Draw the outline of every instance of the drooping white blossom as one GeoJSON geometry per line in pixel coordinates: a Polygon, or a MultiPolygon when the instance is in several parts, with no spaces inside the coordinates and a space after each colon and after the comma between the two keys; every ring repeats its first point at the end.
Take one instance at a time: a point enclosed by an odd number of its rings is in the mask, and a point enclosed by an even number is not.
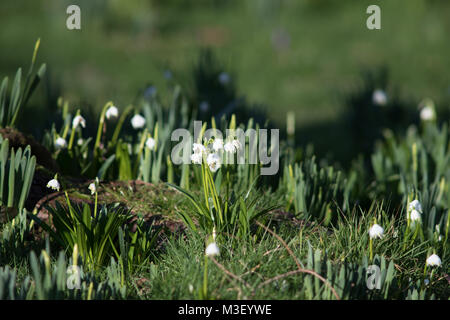
{"type": "Polygon", "coordinates": [[[375,105],[382,106],[386,105],[387,101],[387,97],[386,93],[382,90],[380,89],[378,89],[374,91],[372,95],[372,101],[375,105]]]}
{"type": "Polygon", "coordinates": [[[413,222],[420,221],[421,219],[421,215],[418,210],[413,209],[410,214],[410,220],[413,222]]]}
{"type": "Polygon", "coordinates": [[[205,254],[208,256],[215,256],[220,254],[220,251],[216,243],[214,241],[207,246],[205,250],[205,254]]]}
{"type": "Polygon", "coordinates": [[[67,147],[67,143],[65,139],[61,137],[59,137],[55,140],[54,145],[56,149],[63,149],[67,147]]]}
{"type": "Polygon", "coordinates": [[[238,139],[234,139],[230,141],[229,140],[226,144],[225,142],[224,149],[225,151],[231,153],[236,153],[242,146],[238,139]]]}
{"type": "Polygon", "coordinates": [[[106,111],[105,115],[108,120],[113,118],[117,118],[119,114],[118,108],[114,106],[110,106],[106,111]]]}
{"type": "Polygon", "coordinates": [[[232,141],[233,146],[235,147],[236,151],[242,148],[242,145],[239,140],[235,139],[232,141]]]}
{"type": "Polygon", "coordinates": [[[193,153],[191,156],[191,162],[194,164],[201,164],[202,162],[203,157],[202,153],[193,153]]]}
{"type": "Polygon", "coordinates": [[[139,129],[143,128],[146,122],[145,118],[142,116],[138,114],[135,114],[131,120],[132,127],[135,129],[139,129]]]}
{"type": "Polygon", "coordinates": [[[95,193],[97,189],[96,190],[96,185],[94,181],[93,183],[89,184],[88,188],[91,192],[92,195],[95,194],[95,193]]]}
{"type": "Polygon", "coordinates": [[[55,178],[51,180],[47,183],[47,188],[52,188],[50,189],[57,190],[59,193],[60,188],[60,184],[56,178],[55,178]]]}
{"type": "Polygon", "coordinates": [[[215,152],[218,152],[223,149],[224,143],[223,144],[223,139],[218,138],[214,140],[212,147],[215,152]]]}
{"type": "Polygon", "coordinates": [[[442,263],[440,257],[438,256],[439,255],[433,254],[427,258],[426,261],[427,266],[441,266],[442,263]]]}
{"type": "Polygon", "coordinates": [[[212,172],[216,172],[221,166],[221,159],[219,155],[215,153],[212,153],[208,155],[206,160],[209,167],[212,172]]]}
{"type": "Polygon", "coordinates": [[[74,129],[81,125],[81,127],[85,128],[86,124],[86,122],[84,118],[80,115],[76,115],[78,116],[75,116],[72,122],[72,125],[74,129]]]}
{"type": "Polygon", "coordinates": [[[151,137],[150,137],[148,138],[147,139],[145,144],[148,149],[152,150],[154,149],[156,145],[156,141],[151,137]]]}
{"type": "Polygon", "coordinates": [[[420,113],[420,116],[421,120],[426,121],[430,121],[435,119],[436,117],[435,111],[434,111],[433,107],[429,106],[424,106],[426,107],[423,107],[420,113]]]}
{"type": "Polygon", "coordinates": [[[205,146],[199,143],[194,143],[193,146],[193,150],[194,154],[201,154],[206,152],[206,150],[205,146]]]}
{"type": "Polygon", "coordinates": [[[225,142],[224,149],[225,151],[231,153],[235,153],[236,151],[235,147],[234,146],[231,142],[227,142],[226,144],[225,142]]]}
{"type": "Polygon", "coordinates": [[[379,225],[378,224],[374,224],[369,230],[369,235],[371,239],[378,238],[382,238],[384,233],[384,229],[379,225]]]}
{"type": "Polygon", "coordinates": [[[408,211],[411,212],[413,210],[415,210],[419,212],[420,214],[423,213],[421,203],[416,199],[412,201],[408,204],[408,211]]]}

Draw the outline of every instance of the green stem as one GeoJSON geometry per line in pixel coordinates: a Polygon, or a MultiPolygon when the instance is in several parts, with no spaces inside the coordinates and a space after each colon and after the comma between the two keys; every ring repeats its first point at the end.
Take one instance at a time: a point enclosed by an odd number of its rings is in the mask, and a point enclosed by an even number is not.
{"type": "MultiPolygon", "coordinates": [[[[73,123],[72,125],[72,127],[69,143],[68,148],[69,152],[72,148],[75,135],[76,128],[73,127],[73,123]]],[[[80,115],[80,109],[78,109],[76,113],[75,117],[80,115]]],[[[73,122],[73,119],[72,120],[73,122]]]]}
{"type": "Polygon", "coordinates": [[[133,177],[136,177],[137,179],[137,172],[139,167],[140,161],[142,155],[142,151],[144,147],[147,137],[147,129],[145,129],[141,139],[137,156],[133,170],[133,177]]]}
{"type": "Polygon", "coordinates": [[[447,247],[448,235],[450,223],[450,210],[447,210],[447,216],[446,229],[444,242],[443,247],[444,245],[444,255],[445,255],[447,247]]]}
{"type": "Polygon", "coordinates": [[[102,110],[100,117],[97,133],[97,135],[94,147],[94,158],[97,158],[98,156],[98,151],[100,144],[101,139],[102,131],[104,124],[105,115],[108,108],[113,105],[112,101],[110,101],[106,103],[102,110]]]}
{"type": "Polygon", "coordinates": [[[97,212],[98,198],[98,193],[99,192],[95,191],[95,197],[94,212],[94,218],[98,217],[97,216],[97,212]]]}
{"type": "Polygon", "coordinates": [[[119,135],[120,132],[124,122],[129,113],[133,110],[133,106],[131,105],[129,105],[122,114],[117,124],[111,140],[111,147],[113,147],[116,145],[119,135]]]}
{"type": "Polygon", "coordinates": [[[204,271],[203,288],[203,299],[207,299],[208,297],[208,276],[207,272],[208,262],[208,258],[205,253],[204,258],[204,271]]]}

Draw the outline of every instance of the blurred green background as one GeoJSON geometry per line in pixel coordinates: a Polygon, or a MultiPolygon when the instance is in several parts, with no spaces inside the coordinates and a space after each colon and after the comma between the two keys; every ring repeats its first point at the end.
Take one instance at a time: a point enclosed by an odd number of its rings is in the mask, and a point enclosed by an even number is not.
{"type": "MultiPolygon", "coordinates": [[[[132,1],[106,0],[86,1],[44,0],[1,0],[0,8],[0,76],[13,76],[19,65],[27,68],[36,38],[42,38],[38,61],[48,63],[51,88],[71,101],[73,105],[89,105],[99,108],[110,99],[122,108],[131,102],[139,90],[154,84],[159,93],[166,91],[164,72],[170,70],[174,78],[188,88],[192,86],[192,72],[201,48],[210,47],[230,74],[239,94],[249,101],[265,105],[269,117],[280,126],[284,126],[287,112],[294,110],[298,128],[317,126],[321,131],[338,118],[344,107],[346,94],[355,90],[361,84],[361,71],[374,68],[387,67],[392,90],[415,105],[426,96],[435,99],[438,108],[450,108],[441,101],[448,101],[450,96],[450,1],[442,0],[349,1],[343,0],[247,0],[196,1],[178,0],[136,0],[132,1]],[[67,30],[66,25],[66,7],[75,3],[81,7],[81,30],[67,30]],[[381,30],[367,30],[366,25],[366,9],[371,3],[381,6],[381,30]]],[[[328,136],[310,137],[317,143],[328,136]]],[[[34,98],[48,104],[41,94],[34,98]]],[[[340,133],[327,132],[330,139],[340,133]]]]}

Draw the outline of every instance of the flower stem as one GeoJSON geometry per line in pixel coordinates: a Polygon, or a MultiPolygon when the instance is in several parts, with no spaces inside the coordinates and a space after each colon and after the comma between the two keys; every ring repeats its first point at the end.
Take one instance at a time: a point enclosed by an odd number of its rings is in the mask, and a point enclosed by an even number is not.
{"type": "MultiPolygon", "coordinates": [[[[69,152],[72,148],[75,135],[76,128],[75,128],[72,123],[72,127],[69,143],[68,148],[69,152]]],[[[80,115],[80,109],[78,109],[76,113],[75,117],[80,115]]]]}
{"type": "Polygon", "coordinates": [[[100,144],[101,137],[102,131],[104,124],[105,115],[108,108],[114,104],[110,101],[106,103],[102,110],[100,117],[99,124],[97,132],[97,135],[94,147],[94,157],[97,158],[98,156],[98,151],[100,144]]]}
{"type": "Polygon", "coordinates": [[[208,297],[208,276],[207,272],[208,262],[208,258],[205,253],[204,258],[204,271],[203,288],[203,294],[202,298],[205,299],[209,298],[208,297]]]}

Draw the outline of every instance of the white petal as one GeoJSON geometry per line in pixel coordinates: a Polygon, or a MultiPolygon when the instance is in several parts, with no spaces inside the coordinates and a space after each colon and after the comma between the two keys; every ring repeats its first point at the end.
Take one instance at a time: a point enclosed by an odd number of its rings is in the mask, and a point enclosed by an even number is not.
{"type": "Polygon", "coordinates": [[[117,108],[118,107],[112,106],[108,108],[105,115],[107,119],[116,118],[118,117],[119,112],[117,108]]]}
{"type": "Polygon", "coordinates": [[[379,225],[378,224],[374,224],[369,230],[369,235],[371,239],[376,238],[380,238],[382,237],[384,233],[384,229],[379,225]]]}
{"type": "Polygon", "coordinates": [[[150,137],[149,137],[146,142],[145,144],[147,148],[150,148],[148,149],[153,150],[155,147],[156,143],[154,139],[150,137]]]}
{"type": "Polygon", "coordinates": [[[84,129],[86,125],[85,119],[80,115],[77,115],[73,120],[73,123],[72,121],[73,128],[77,128],[80,124],[84,129]]]}
{"type": "Polygon", "coordinates": [[[131,123],[134,129],[140,129],[140,128],[144,127],[146,121],[145,118],[138,114],[137,114],[131,119],[131,123]]]}
{"type": "Polygon", "coordinates": [[[215,242],[211,242],[207,247],[205,251],[205,254],[208,256],[214,256],[219,255],[220,251],[216,243],[215,242]]]}
{"type": "Polygon", "coordinates": [[[439,256],[435,254],[433,254],[427,258],[426,263],[429,266],[441,266],[441,260],[439,256]]]}

